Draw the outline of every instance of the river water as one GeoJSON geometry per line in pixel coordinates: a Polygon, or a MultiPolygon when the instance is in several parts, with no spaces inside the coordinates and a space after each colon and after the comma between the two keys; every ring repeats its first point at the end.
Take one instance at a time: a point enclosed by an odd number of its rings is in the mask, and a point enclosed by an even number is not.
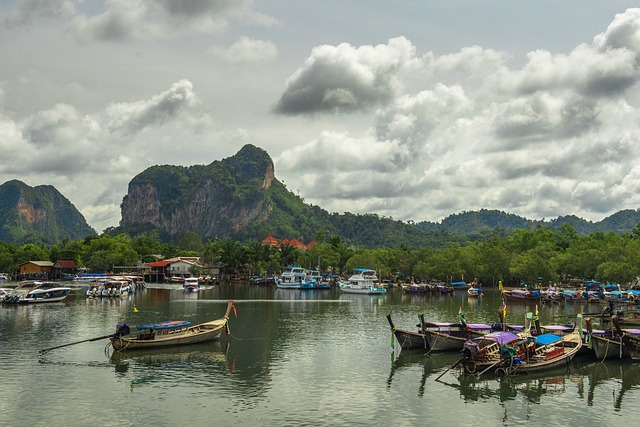
{"type": "MultiPolygon", "coordinates": [[[[497,425],[592,426],[635,424],[640,417],[640,365],[616,360],[602,363],[588,357],[574,360],[571,366],[543,375],[502,378],[464,376],[456,369],[446,371],[460,354],[425,354],[421,351],[399,352],[392,347],[391,331],[385,316],[391,313],[397,328],[414,329],[421,312],[431,321],[455,321],[461,306],[468,322],[495,322],[500,304],[498,291],[487,291],[482,299],[470,299],[464,291],[448,296],[407,295],[396,289],[384,296],[348,295],[335,290],[323,291],[278,290],[274,287],[239,284],[212,287],[193,295],[171,285],[155,285],[122,299],[86,299],[80,287],[64,302],[39,305],[0,305],[0,426],[126,426],[199,426],[222,425],[257,426],[347,426],[392,425],[493,426],[497,425]],[[234,299],[238,317],[230,317],[230,334],[219,341],[169,350],[110,355],[105,353],[106,339],[64,347],[39,355],[39,349],[110,334],[121,320],[133,325],[171,319],[196,323],[222,317],[228,299],[234,299]]],[[[562,323],[579,311],[599,311],[601,307],[567,305],[540,306],[541,323],[562,323]]],[[[507,306],[508,323],[522,323],[531,306],[514,304],[507,306]]]]}

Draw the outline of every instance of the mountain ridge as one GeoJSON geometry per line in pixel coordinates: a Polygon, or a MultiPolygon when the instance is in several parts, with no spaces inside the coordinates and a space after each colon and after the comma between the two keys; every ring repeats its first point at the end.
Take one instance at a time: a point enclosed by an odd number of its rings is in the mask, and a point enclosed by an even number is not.
{"type": "MultiPolygon", "coordinates": [[[[454,213],[437,222],[398,221],[371,213],[362,214],[329,212],[318,206],[307,204],[275,177],[273,161],[266,151],[248,143],[233,156],[204,165],[181,166],[157,165],[147,168],[131,180],[121,205],[120,225],[104,230],[110,234],[125,232],[133,236],[143,233],[156,233],[161,241],[176,242],[187,233],[195,233],[203,240],[219,238],[246,242],[260,240],[271,234],[278,238],[296,238],[305,242],[317,239],[327,240],[336,235],[349,245],[362,248],[440,246],[447,242],[465,242],[485,239],[492,234],[507,235],[518,229],[550,228],[559,229],[569,223],[577,233],[583,235],[599,232],[632,233],[640,222],[640,209],[621,210],[595,223],[570,214],[549,220],[534,220],[498,210],[484,209],[454,213]]],[[[96,234],[73,204],[50,185],[30,187],[17,179],[0,185],[0,240],[10,243],[58,243],[65,239],[79,239],[96,234]]]]}
{"type": "Polygon", "coordinates": [[[83,215],[76,209],[74,205],[53,186],[49,185],[29,186],[23,182],[16,179],[3,183],[0,187],[0,240],[10,243],[24,244],[29,243],[60,243],[66,239],[73,240],[81,239],[89,235],[98,234],[87,223],[83,215]]]}

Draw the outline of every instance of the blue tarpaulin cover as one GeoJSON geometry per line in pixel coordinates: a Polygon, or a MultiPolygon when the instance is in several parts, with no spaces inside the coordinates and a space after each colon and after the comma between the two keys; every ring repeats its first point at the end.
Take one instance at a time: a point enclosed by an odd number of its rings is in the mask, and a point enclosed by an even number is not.
{"type": "Polygon", "coordinates": [[[536,340],[537,342],[542,345],[546,345],[560,340],[562,339],[558,336],[553,334],[544,334],[536,336],[536,340]]]}
{"type": "Polygon", "coordinates": [[[162,329],[174,329],[176,328],[190,326],[192,322],[181,320],[177,321],[167,321],[153,324],[139,325],[135,327],[139,330],[144,329],[151,329],[155,330],[162,329]]]}

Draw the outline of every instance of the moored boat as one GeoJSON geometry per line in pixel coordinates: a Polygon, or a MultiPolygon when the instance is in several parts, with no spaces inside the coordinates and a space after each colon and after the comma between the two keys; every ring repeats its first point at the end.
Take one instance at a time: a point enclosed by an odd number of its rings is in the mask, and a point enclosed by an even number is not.
{"type": "Polygon", "coordinates": [[[466,282],[462,281],[452,281],[451,283],[450,281],[450,286],[455,290],[465,290],[471,287],[472,285],[466,282]]]}
{"type": "Polygon", "coordinates": [[[185,292],[196,292],[200,291],[199,278],[195,277],[187,277],[189,278],[185,278],[183,286],[185,292]]]}
{"type": "Polygon", "coordinates": [[[62,301],[69,295],[71,288],[59,284],[55,282],[41,281],[24,281],[19,283],[17,287],[4,297],[2,301],[6,303],[21,303],[19,304],[35,303],[58,302],[62,301]]]}
{"type": "Polygon", "coordinates": [[[562,335],[548,333],[534,336],[514,334],[509,332],[494,333],[467,342],[464,347],[462,363],[465,371],[470,372],[482,371],[481,373],[493,370],[499,375],[509,375],[545,371],[569,364],[582,347],[582,339],[578,330],[562,335]]]}
{"type": "Polygon", "coordinates": [[[497,340],[483,347],[478,346],[473,342],[466,343],[463,359],[463,365],[467,373],[482,369],[481,373],[493,370],[498,375],[526,374],[545,371],[568,365],[580,350],[582,346],[582,340],[578,331],[574,331],[564,335],[546,334],[531,336],[496,335],[497,340]]]}
{"type": "Polygon", "coordinates": [[[631,336],[640,337],[640,329],[621,328],[615,315],[612,318],[614,328],[607,330],[593,330],[589,322],[587,323],[588,327],[588,336],[595,355],[598,360],[613,359],[617,358],[622,359],[630,357],[629,346],[624,346],[624,336],[631,336]]]}
{"type": "Polygon", "coordinates": [[[315,282],[315,289],[331,289],[331,287],[330,283],[323,278],[321,273],[317,270],[307,270],[306,273],[309,280],[315,282]]]}
{"type": "Polygon", "coordinates": [[[124,322],[118,325],[116,332],[110,341],[114,351],[127,351],[131,350],[164,347],[186,345],[219,339],[226,328],[230,312],[234,308],[233,301],[229,301],[224,316],[218,319],[194,325],[187,321],[180,320],[140,325],[136,326],[138,333],[130,334],[130,328],[124,322]]]}
{"type": "Polygon", "coordinates": [[[404,285],[402,287],[403,292],[407,293],[418,294],[422,294],[429,293],[433,290],[427,285],[419,284],[412,283],[414,284],[410,284],[404,285]]]}
{"type": "Polygon", "coordinates": [[[468,289],[467,288],[467,292],[468,296],[475,297],[477,297],[482,296],[483,292],[481,288],[473,286],[468,289]]]}
{"type": "Polygon", "coordinates": [[[417,349],[422,348],[428,351],[438,352],[447,351],[461,350],[465,342],[470,339],[481,336],[492,331],[492,326],[485,324],[449,323],[445,322],[425,322],[423,314],[419,316],[420,322],[417,326],[418,330],[416,332],[407,330],[397,329],[393,323],[390,315],[386,316],[395,337],[402,349],[417,349]]]}
{"type": "Polygon", "coordinates": [[[503,290],[502,293],[503,298],[509,301],[520,302],[533,302],[538,301],[542,298],[541,292],[536,290],[532,291],[523,289],[514,289],[512,290],[503,290]]]}
{"type": "Polygon", "coordinates": [[[425,335],[420,331],[411,331],[407,330],[397,329],[392,320],[390,314],[386,316],[390,326],[395,338],[400,345],[402,349],[417,349],[422,348],[428,351],[428,344],[425,335]]]}
{"type": "Polygon", "coordinates": [[[474,339],[466,341],[463,346],[462,357],[460,361],[464,370],[469,373],[474,373],[479,370],[483,371],[488,368],[494,367],[501,362],[504,356],[502,348],[512,348],[517,342],[522,340],[521,335],[508,331],[496,331],[474,339]]]}
{"type": "Polygon", "coordinates": [[[640,362],[640,336],[628,335],[623,335],[623,346],[626,348],[630,358],[635,362],[640,362]]]}
{"type": "Polygon", "coordinates": [[[316,285],[315,281],[309,279],[304,269],[299,266],[292,265],[284,267],[282,274],[276,278],[276,284],[278,288],[287,289],[315,289],[316,285]]]}
{"type": "Polygon", "coordinates": [[[462,350],[465,342],[471,339],[485,335],[492,331],[492,326],[484,324],[448,323],[424,322],[422,325],[422,330],[426,338],[430,351],[447,351],[462,350]]]}
{"type": "Polygon", "coordinates": [[[387,289],[383,287],[377,286],[377,276],[375,270],[364,268],[356,268],[353,275],[349,277],[346,283],[341,283],[340,286],[341,291],[346,293],[367,294],[382,294],[386,293],[387,289]]]}

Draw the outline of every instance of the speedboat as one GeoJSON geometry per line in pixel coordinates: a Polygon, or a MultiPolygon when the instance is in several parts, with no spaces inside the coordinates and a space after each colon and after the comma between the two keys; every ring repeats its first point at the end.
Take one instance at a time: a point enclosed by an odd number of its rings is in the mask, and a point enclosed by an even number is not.
{"type": "Polygon", "coordinates": [[[479,287],[471,286],[467,291],[468,295],[472,297],[475,297],[482,296],[483,292],[481,288],[479,287]]]}
{"type": "Polygon", "coordinates": [[[58,283],[46,281],[24,281],[19,283],[17,288],[16,288],[8,295],[4,297],[3,302],[14,303],[34,303],[57,302],[64,300],[71,291],[71,287],[61,286],[58,283]]]}
{"type": "Polygon", "coordinates": [[[195,277],[189,277],[184,279],[184,291],[189,292],[198,292],[200,288],[199,283],[199,278],[195,277]]]}

